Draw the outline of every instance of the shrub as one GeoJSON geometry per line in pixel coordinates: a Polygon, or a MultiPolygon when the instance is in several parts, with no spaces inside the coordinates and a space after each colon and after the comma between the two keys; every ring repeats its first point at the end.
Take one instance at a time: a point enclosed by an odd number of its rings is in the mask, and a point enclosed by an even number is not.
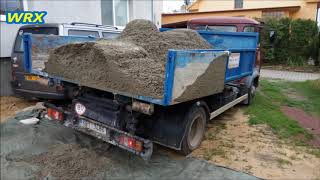
{"type": "Polygon", "coordinates": [[[310,57],[317,61],[319,54],[319,34],[317,25],[315,21],[309,20],[304,20],[300,19],[294,20],[289,18],[285,18],[277,19],[271,18],[265,20],[265,24],[263,29],[261,33],[261,47],[263,53],[264,61],[273,64],[282,64],[298,66],[299,65],[305,65],[310,57]],[[271,44],[269,37],[269,32],[272,30],[276,32],[276,37],[275,41],[271,44]]]}

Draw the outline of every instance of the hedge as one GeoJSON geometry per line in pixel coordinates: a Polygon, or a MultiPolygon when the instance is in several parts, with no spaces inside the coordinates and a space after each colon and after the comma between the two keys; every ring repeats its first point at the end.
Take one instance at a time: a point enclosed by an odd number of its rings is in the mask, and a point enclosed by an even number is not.
{"type": "Polygon", "coordinates": [[[263,29],[261,33],[261,45],[263,61],[272,64],[278,64],[293,65],[298,66],[307,64],[309,58],[315,59],[316,64],[319,64],[319,30],[315,21],[309,20],[304,20],[300,19],[294,20],[289,18],[273,19],[265,19],[263,29]],[[274,43],[270,42],[269,33],[271,31],[276,31],[276,37],[274,43]]]}

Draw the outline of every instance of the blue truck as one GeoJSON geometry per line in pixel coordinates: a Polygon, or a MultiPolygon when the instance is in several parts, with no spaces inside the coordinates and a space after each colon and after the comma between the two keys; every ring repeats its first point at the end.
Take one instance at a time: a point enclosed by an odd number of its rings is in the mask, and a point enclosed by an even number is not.
{"type": "MultiPolygon", "coordinates": [[[[164,93],[162,98],[149,97],[111,89],[107,91],[84,86],[71,80],[44,72],[44,64],[48,57],[49,52],[56,47],[71,43],[94,41],[99,40],[91,37],[83,37],[25,34],[23,38],[25,56],[24,57],[24,68],[29,73],[37,76],[36,80],[39,84],[57,87],[66,94],[67,99],[46,102],[47,116],[60,122],[64,125],[129,151],[147,160],[151,157],[154,143],[174,149],[186,155],[199,147],[203,139],[207,122],[237,104],[250,104],[253,98],[259,83],[259,70],[255,65],[259,34],[252,32],[214,32],[201,30],[197,32],[214,47],[211,49],[204,50],[172,49],[168,50],[165,70],[164,93]],[[192,84],[197,86],[189,88],[192,84]]],[[[161,31],[171,30],[163,28],[161,31]]]]}

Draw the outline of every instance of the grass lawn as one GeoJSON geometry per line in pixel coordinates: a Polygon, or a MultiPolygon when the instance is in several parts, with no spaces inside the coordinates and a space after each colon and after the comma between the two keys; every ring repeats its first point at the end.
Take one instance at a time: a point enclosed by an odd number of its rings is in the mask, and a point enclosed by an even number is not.
{"type": "Polygon", "coordinates": [[[250,115],[249,124],[266,124],[271,127],[275,134],[276,134],[281,138],[287,138],[292,140],[297,144],[305,144],[305,142],[311,139],[312,135],[299,125],[298,122],[287,117],[281,110],[281,106],[287,106],[300,108],[309,113],[320,117],[320,80],[313,81],[299,82],[273,81],[261,80],[260,82],[261,84],[260,89],[257,93],[255,98],[253,104],[247,108],[246,112],[250,115]],[[291,94],[302,97],[303,98],[293,98],[289,96],[291,94]]]}

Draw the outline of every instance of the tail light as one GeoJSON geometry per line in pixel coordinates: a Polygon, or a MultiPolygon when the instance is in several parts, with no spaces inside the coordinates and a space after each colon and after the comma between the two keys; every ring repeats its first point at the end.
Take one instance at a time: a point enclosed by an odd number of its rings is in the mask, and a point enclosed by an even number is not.
{"type": "Polygon", "coordinates": [[[119,144],[120,144],[134,150],[138,152],[141,152],[143,148],[143,144],[142,142],[131,137],[125,135],[121,135],[119,138],[119,144]]]}
{"type": "Polygon", "coordinates": [[[62,121],[63,119],[63,113],[51,108],[49,108],[48,107],[47,112],[48,117],[54,120],[62,121]]]}

